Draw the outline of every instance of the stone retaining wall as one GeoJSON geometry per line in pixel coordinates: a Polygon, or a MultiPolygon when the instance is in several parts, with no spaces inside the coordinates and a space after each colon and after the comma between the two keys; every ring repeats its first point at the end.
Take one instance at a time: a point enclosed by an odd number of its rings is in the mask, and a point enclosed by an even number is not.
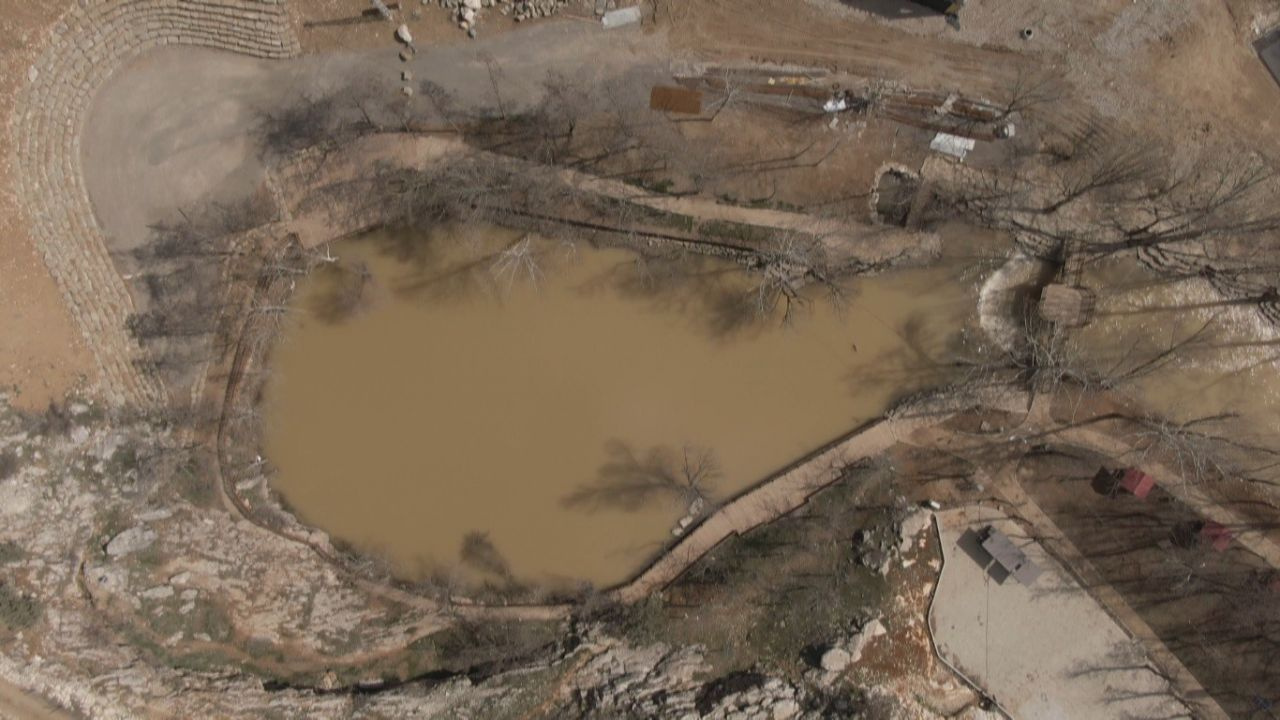
{"type": "Polygon", "coordinates": [[[28,72],[28,84],[20,93],[9,126],[17,171],[16,193],[38,248],[63,294],[100,370],[99,389],[112,404],[154,405],[164,398],[160,383],[134,363],[141,351],[125,330],[125,319],[134,307],[127,288],[111,262],[81,172],[80,134],[94,93],[116,69],[148,49],[163,45],[196,45],[266,58],[285,58],[297,55],[301,49],[288,21],[283,0],[79,0],[54,27],[44,52],[28,72]]]}

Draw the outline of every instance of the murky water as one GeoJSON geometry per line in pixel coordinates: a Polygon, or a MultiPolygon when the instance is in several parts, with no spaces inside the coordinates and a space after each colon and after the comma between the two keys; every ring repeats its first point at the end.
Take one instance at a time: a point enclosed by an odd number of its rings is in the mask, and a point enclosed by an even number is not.
{"type": "Polygon", "coordinates": [[[972,289],[946,269],[911,270],[855,281],[842,312],[818,297],[789,328],[755,320],[749,304],[751,281],[732,263],[704,260],[640,263],[634,253],[535,240],[529,246],[537,267],[505,249],[521,247],[519,235],[487,229],[422,237],[383,234],[334,246],[341,261],[302,282],[291,327],[271,358],[274,369],[268,400],[268,456],[279,468],[276,486],[304,520],[368,550],[384,553],[408,576],[457,565],[465,544],[471,568],[545,582],[585,579],[602,586],[626,579],[660,546],[689,506],[685,468],[714,456],[720,472],[701,474],[711,498],[723,498],[757,482],[803,453],[881,413],[897,395],[945,381],[947,371],[937,363],[973,308],[972,289]]]}
{"type": "Polygon", "coordinates": [[[1275,419],[1280,413],[1280,332],[1264,320],[1253,305],[1225,302],[1205,281],[1197,279],[1169,282],[1128,259],[1115,259],[1093,268],[1084,280],[1086,285],[1100,289],[1096,320],[1079,332],[1079,343],[1091,365],[1101,373],[1123,375],[1136,368],[1142,371],[1118,383],[1119,387],[1155,414],[1181,423],[1218,415],[1238,417],[1230,431],[1237,439],[1270,444],[1274,441],[1275,419]]]}

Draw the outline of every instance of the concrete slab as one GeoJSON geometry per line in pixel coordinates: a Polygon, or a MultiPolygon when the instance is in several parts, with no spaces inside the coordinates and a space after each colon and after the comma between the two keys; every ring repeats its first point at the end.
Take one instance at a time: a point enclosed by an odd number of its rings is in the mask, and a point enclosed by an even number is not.
{"type": "Polygon", "coordinates": [[[1168,683],[1150,669],[1141,645],[1129,637],[1063,567],[1011,519],[992,507],[970,506],[936,514],[944,562],[929,620],[939,652],[962,673],[989,693],[1012,717],[1030,720],[1052,720],[1072,718],[1149,718],[1186,716],[1187,710],[1170,694],[1168,683]],[[974,558],[983,556],[973,551],[978,531],[990,524],[1005,534],[1043,571],[1032,588],[994,574],[974,558]]]}

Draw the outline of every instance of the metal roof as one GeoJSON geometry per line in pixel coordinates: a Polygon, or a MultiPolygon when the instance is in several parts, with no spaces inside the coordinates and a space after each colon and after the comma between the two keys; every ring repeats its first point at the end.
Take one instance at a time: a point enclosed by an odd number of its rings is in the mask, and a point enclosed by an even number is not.
{"type": "Polygon", "coordinates": [[[1008,536],[991,526],[987,526],[982,535],[982,548],[1004,569],[1024,586],[1031,586],[1042,572],[1026,555],[1023,551],[1016,546],[1008,536]]]}

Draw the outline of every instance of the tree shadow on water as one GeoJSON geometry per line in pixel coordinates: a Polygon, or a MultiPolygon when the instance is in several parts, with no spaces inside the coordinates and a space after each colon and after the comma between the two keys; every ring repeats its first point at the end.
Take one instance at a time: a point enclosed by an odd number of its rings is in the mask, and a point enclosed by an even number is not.
{"type": "Polygon", "coordinates": [[[459,553],[460,560],[465,565],[480,572],[489,574],[508,581],[512,575],[509,564],[490,538],[487,532],[477,531],[471,531],[466,534],[462,541],[459,553]]]}
{"type": "Polygon", "coordinates": [[[319,291],[307,299],[307,309],[311,316],[327,324],[336,324],[347,321],[368,307],[372,293],[373,277],[366,263],[360,261],[346,262],[340,261],[327,264],[315,270],[313,281],[319,285],[319,291]]]}
{"type": "Polygon", "coordinates": [[[580,285],[579,290],[585,294],[612,292],[625,299],[643,302],[655,310],[684,316],[690,319],[694,327],[716,340],[740,339],[766,330],[769,326],[758,310],[754,289],[742,277],[742,268],[732,263],[710,261],[706,258],[678,252],[665,253],[642,253],[617,263],[580,285]]]}
{"type": "Polygon", "coordinates": [[[707,497],[714,483],[721,475],[718,461],[710,450],[687,445],[681,448],[657,445],[641,452],[621,440],[613,439],[605,444],[607,459],[598,469],[596,480],[581,486],[561,499],[561,503],[565,508],[593,510],[606,509],[636,512],[657,502],[673,500],[688,504],[707,497]]]}
{"type": "MultiPolygon", "coordinates": [[[[961,369],[953,357],[959,349],[959,339],[949,339],[940,346],[933,335],[941,330],[935,325],[931,325],[926,317],[918,314],[910,317],[892,331],[902,342],[883,349],[870,359],[860,358],[842,377],[848,392],[855,393],[868,383],[918,387],[936,386],[959,376],[961,369]]],[[[856,341],[850,347],[856,353],[856,341]]]]}
{"type": "Polygon", "coordinates": [[[405,300],[448,301],[461,300],[480,294],[499,296],[518,280],[530,279],[535,281],[542,276],[539,267],[544,254],[537,244],[529,242],[526,236],[502,243],[472,243],[448,234],[410,230],[398,230],[375,235],[367,240],[378,254],[396,261],[395,273],[387,282],[391,294],[405,300]]]}

